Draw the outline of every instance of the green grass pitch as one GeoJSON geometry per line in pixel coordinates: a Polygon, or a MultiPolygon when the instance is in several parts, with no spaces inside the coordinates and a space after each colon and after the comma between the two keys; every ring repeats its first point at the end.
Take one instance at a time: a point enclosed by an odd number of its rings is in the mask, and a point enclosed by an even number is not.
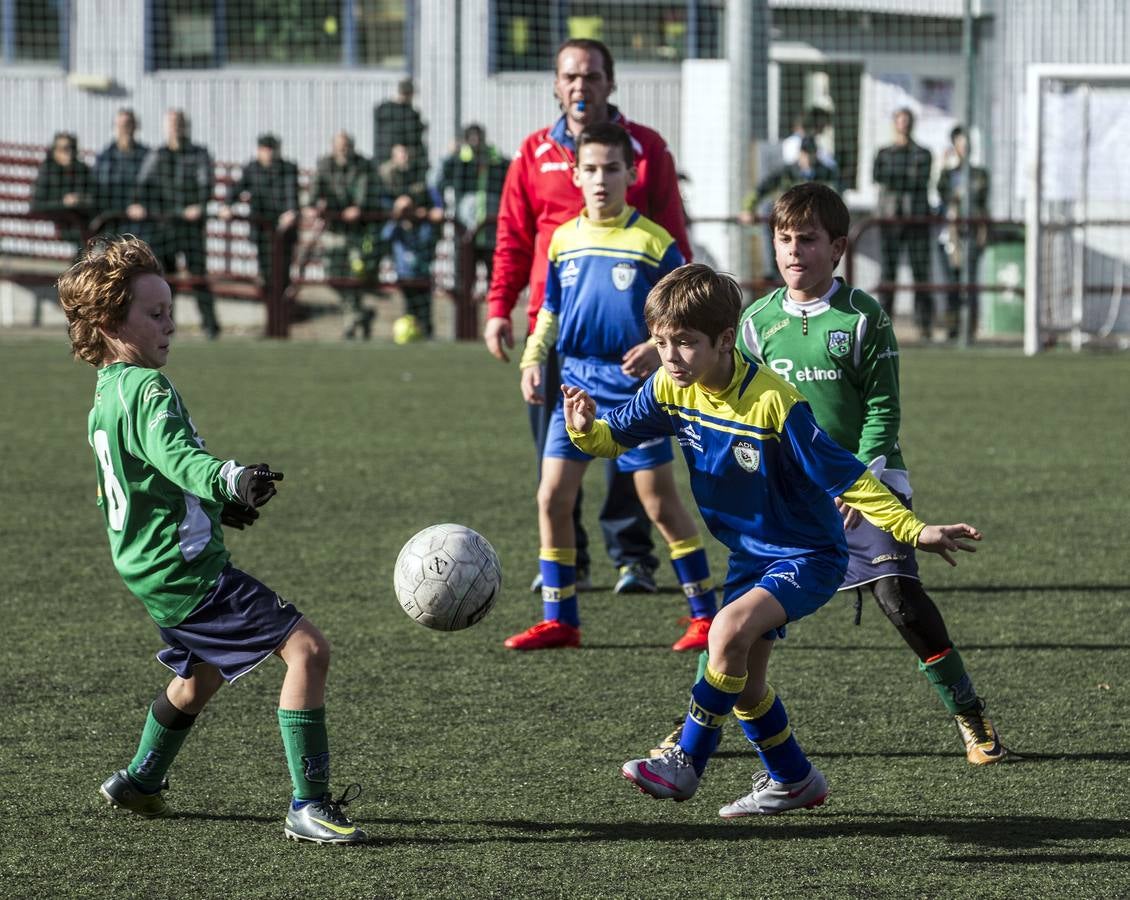
{"type": "MultiPolygon", "coordinates": [[[[365,790],[351,811],[374,837],[366,848],[326,848],[285,842],[281,829],[289,783],[274,714],[283,665],[275,659],[212,701],[171,773],[173,818],[151,823],[113,812],[97,795],[99,782],[131,757],[147,704],[166,679],[155,630],[113,571],[94,497],[94,465],[84,433],[95,377],[56,336],[2,339],[0,593],[4,664],[0,673],[0,880],[5,897],[720,897],[1124,897],[1130,894],[1130,565],[1126,465],[1130,444],[1130,357],[1053,354],[1030,360],[1005,351],[911,350],[903,355],[904,443],[916,488],[916,508],[930,521],[971,520],[987,534],[981,551],[954,569],[925,557],[923,574],[1007,743],[1029,759],[978,771],[964,763],[955,730],[892,627],[869,599],[858,628],[845,595],[791,629],[770,667],[803,744],[830,779],[829,802],[817,810],[761,820],[721,821],[716,808],[747,791],[755,757],[731,726],[696,798],[682,805],[649,801],[618,775],[619,765],[665,733],[685,703],[694,660],[669,652],[684,605],[665,566],[658,598],[615,598],[612,569],[598,555],[596,592],[582,596],[584,648],[524,655],[503,650],[503,637],[536,621],[541,607],[527,591],[537,550],[532,453],[514,365],[504,368],[477,346],[182,341],[167,368],[215,455],[275,465],[287,478],[255,528],[229,536],[234,561],[297,603],[334,643],[328,706],[336,788],[358,780],[365,790]],[[392,565],[402,543],[419,528],[446,520],[469,525],[491,539],[502,560],[505,589],[494,612],[466,633],[434,634],[409,621],[391,595],[392,565]]],[[[592,529],[603,484],[593,471],[586,513],[592,529]]]]}

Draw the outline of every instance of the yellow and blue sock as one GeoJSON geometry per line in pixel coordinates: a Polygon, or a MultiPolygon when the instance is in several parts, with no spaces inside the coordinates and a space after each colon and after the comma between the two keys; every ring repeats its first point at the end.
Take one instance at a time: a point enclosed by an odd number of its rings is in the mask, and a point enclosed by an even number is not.
{"type": "Polygon", "coordinates": [[[747,675],[743,674],[739,676],[723,674],[708,666],[704,676],[692,688],[690,705],[678,745],[691,757],[696,772],[701,775],[707,763],[717,746],[723,722],[733,708],[747,680],[747,675]]]}
{"type": "Polygon", "coordinates": [[[772,687],[767,685],[767,694],[752,710],[734,709],[734,714],[747,738],[756,749],[766,769],[774,780],[785,783],[796,782],[806,777],[811,769],[811,765],[793,734],[785,708],[772,687]]]}
{"type": "Polygon", "coordinates": [[[560,621],[575,627],[580,626],[578,600],[576,594],[576,548],[558,548],[542,547],[539,551],[539,564],[542,582],[543,618],[547,620],[560,621]]]}
{"type": "Polygon", "coordinates": [[[709,565],[701,537],[696,535],[689,538],[670,543],[669,548],[672,566],[687,599],[691,614],[694,618],[712,618],[717,611],[715,591],[709,570],[709,565]]]}
{"type": "Polygon", "coordinates": [[[957,650],[952,647],[944,651],[918,663],[919,668],[934,688],[949,712],[954,715],[964,712],[976,706],[978,698],[972,682],[965,669],[963,661],[957,650]]]}

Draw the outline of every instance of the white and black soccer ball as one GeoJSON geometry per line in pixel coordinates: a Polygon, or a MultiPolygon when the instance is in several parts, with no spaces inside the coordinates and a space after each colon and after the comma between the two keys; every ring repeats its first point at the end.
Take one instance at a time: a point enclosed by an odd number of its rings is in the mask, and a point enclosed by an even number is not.
{"type": "Polygon", "coordinates": [[[490,543],[474,530],[461,525],[448,523],[430,526],[417,533],[401,549],[396,562],[394,577],[395,592],[402,609],[417,622],[434,630],[452,631],[464,629],[478,622],[493,608],[501,589],[501,569],[497,555],[490,543]]]}

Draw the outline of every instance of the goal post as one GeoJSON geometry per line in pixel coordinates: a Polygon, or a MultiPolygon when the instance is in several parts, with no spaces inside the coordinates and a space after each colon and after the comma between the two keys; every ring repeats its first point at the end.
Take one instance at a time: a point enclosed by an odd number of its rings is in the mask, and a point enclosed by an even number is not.
{"type": "Polygon", "coordinates": [[[1027,71],[1027,126],[1028,136],[1025,271],[1025,353],[1031,355],[1064,341],[1073,351],[1093,347],[1130,348],[1130,298],[1126,298],[1130,251],[1130,171],[1121,146],[1130,128],[1130,65],[1065,65],[1032,64],[1027,71]]]}

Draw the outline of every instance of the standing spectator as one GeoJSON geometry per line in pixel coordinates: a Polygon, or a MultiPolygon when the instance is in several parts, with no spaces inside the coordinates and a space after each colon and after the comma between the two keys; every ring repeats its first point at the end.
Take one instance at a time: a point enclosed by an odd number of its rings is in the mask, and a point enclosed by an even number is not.
{"type": "MultiPolygon", "coordinates": [[[[758,213],[768,214],[769,208],[778,197],[797,184],[808,182],[824,183],[838,190],[836,171],[820,161],[816,141],[810,136],[806,136],[801,142],[796,162],[785,165],[771,172],[758,183],[755,190],[745,200],[738,219],[745,224],[753,224],[758,213]]],[[[764,266],[765,280],[772,283],[781,283],[776,267],[772,231],[766,222],[764,238],[764,266]]]]}
{"type": "Polygon", "coordinates": [[[62,240],[76,244],[76,251],[81,250],[85,230],[94,208],[93,180],[89,166],[77,157],[77,138],[73,133],[60,131],[54,135],[52,146],[38,170],[33,187],[31,206],[31,212],[48,214],[58,222],[58,234],[62,240]]]}
{"type": "MultiPolygon", "coordinates": [[[[356,152],[353,137],[342,130],[334,135],[331,154],[318,160],[310,201],[315,211],[322,218],[324,227],[321,239],[327,275],[331,278],[356,278],[364,276],[366,264],[363,253],[366,230],[362,215],[370,205],[370,188],[371,168],[369,160],[356,152]]],[[[370,339],[375,311],[364,307],[359,287],[338,287],[345,321],[344,339],[352,339],[359,334],[364,339],[370,339]]]]}
{"type": "Polygon", "coordinates": [[[215,181],[213,160],[207,148],[191,141],[189,122],[182,109],[169,109],[165,117],[165,144],[150,151],[143,162],[138,184],[140,205],[139,217],[153,220],[152,246],[168,273],[176,271],[178,254],[183,254],[184,266],[194,279],[193,289],[204,333],[210,339],[218,338],[221,331],[215,312],[214,297],[207,279],[205,231],[208,202],[212,199],[215,181]]]}
{"type": "Polygon", "coordinates": [[[940,234],[939,247],[942,265],[951,286],[947,292],[946,326],[948,339],[952,341],[959,337],[962,291],[957,286],[965,281],[966,271],[969,275],[968,306],[968,337],[976,333],[978,317],[977,268],[980,255],[987,242],[988,228],[986,224],[974,226],[970,236],[970,229],[954,223],[956,219],[966,216],[963,208],[966,195],[970,197],[969,216],[985,218],[988,214],[989,176],[986,169],[969,164],[968,181],[971,187],[967,192],[965,162],[969,154],[969,139],[963,127],[957,126],[951,132],[952,153],[939,176],[937,187],[945,218],[950,221],[940,234]],[[965,257],[968,251],[969,257],[967,270],[965,257]]]}
{"type": "Polygon", "coordinates": [[[496,225],[483,223],[497,217],[500,200],[509,162],[495,147],[487,143],[485,129],[480,124],[470,124],[463,131],[464,142],[455,152],[443,160],[437,186],[440,195],[446,202],[448,191],[452,192],[456,219],[468,232],[474,232],[473,267],[483,262],[489,281],[492,271],[492,261],[496,238],[496,225]]]}
{"type": "MultiPolygon", "coordinates": [[[[96,202],[99,215],[110,217],[102,231],[112,234],[127,230],[123,221],[132,205],[137,212],[138,182],[142,166],[149,151],[148,146],[136,140],[137,121],[134,112],[127,107],[118,110],[114,120],[114,139],[103,148],[96,158],[93,172],[96,188],[96,202]]],[[[138,237],[149,238],[145,233],[138,237]]]]}
{"type": "Polygon", "coordinates": [[[839,167],[834,157],[828,149],[821,145],[821,139],[831,121],[831,115],[827,109],[817,106],[808,108],[805,114],[794,120],[793,132],[781,142],[782,161],[784,165],[796,164],[799,160],[802,142],[809,137],[817,145],[816,160],[831,170],[837,178],[839,173],[839,167]]]}
{"type": "Polygon", "coordinates": [[[381,228],[382,244],[390,248],[398,280],[409,282],[427,280],[427,285],[403,284],[399,287],[404,297],[405,313],[415,318],[422,334],[429,339],[434,333],[430,276],[443,213],[440,203],[429,189],[425,180],[417,176],[420,170],[412,149],[397,143],[391,149],[391,157],[377,168],[380,185],[381,208],[390,212],[390,218],[381,228]]]}
{"type": "MultiPolygon", "coordinates": [[[[242,201],[249,203],[251,236],[257,247],[258,274],[265,285],[282,293],[290,283],[290,272],[297,235],[298,195],[298,170],[295,163],[280,158],[280,140],[274,134],[266,133],[258,136],[256,158],[244,165],[239,179],[230,189],[229,202],[242,201]],[[273,250],[277,243],[281,250],[280,283],[273,286],[273,250]]],[[[225,205],[219,213],[226,221],[232,218],[231,205],[225,205]]]]}
{"type": "MultiPolygon", "coordinates": [[[[885,218],[894,218],[930,215],[928,192],[932,163],[931,152],[911,139],[914,123],[913,113],[908,108],[900,108],[893,115],[894,142],[878,151],[873,166],[873,179],[880,189],[878,215],[885,218]]],[[[885,287],[876,296],[888,316],[892,316],[894,296],[893,286],[897,279],[898,267],[903,247],[907,250],[915,286],[915,318],[923,340],[931,340],[934,314],[934,300],[932,294],[921,286],[930,281],[930,227],[928,223],[895,223],[880,225],[881,255],[881,277],[885,287]]]]}
{"type": "Polygon", "coordinates": [[[410,149],[416,167],[415,176],[422,178],[426,176],[427,164],[427,152],[423,134],[427,127],[420,114],[413,106],[414,84],[410,78],[404,78],[398,84],[396,99],[381,102],[374,110],[374,165],[379,165],[390,159],[393,146],[400,144],[410,149]]]}
{"type": "MultiPolygon", "coordinates": [[[[575,139],[586,127],[606,121],[617,122],[629,132],[636,158],[637,180],[627,193],[627,202],[673,235],[685,259],[691,256],[674,160],[663,138],[657,132],[631,121],[607,101],[615,88],[614,59],[605,44],[591,39],[569,39],[557,50],[554,93],[563,114],[550,126],[536,130],[524,140],[506,175],[499,211],[497,237],[484,337],[489,352],[504,362],[514,344],[510,315],[522,291],[528,288],[527,327],[532,333],[543,298],[548,262],[548,246],[555,228],[578,214],[584,201],[572,178],[576,148],[575,139]]],[[[617,592],[656,591],[653,572],[657,565],[649,522],[630,477],[607,465],[608,494],[600,518],[609,553],[621,574],[616,586],[617,592]]],[[[658,367],[658,355],[647,341],[625,354],[622,365],[624,373],[644,378],[658,367]]],[[[587,538],[580,517],[581,500],[579,494],[574,513],[577,556],[577,587],[590,586],[587,538]]],[[[557,403],[529,404],[539,464],[550,417],[557,403]]],[[[557,358],[551,349],[542,381],[546,398],[558,396],[557,358]]],[[[541,590],[541,577],[537,576],[531,588],[541,590]]]]}

